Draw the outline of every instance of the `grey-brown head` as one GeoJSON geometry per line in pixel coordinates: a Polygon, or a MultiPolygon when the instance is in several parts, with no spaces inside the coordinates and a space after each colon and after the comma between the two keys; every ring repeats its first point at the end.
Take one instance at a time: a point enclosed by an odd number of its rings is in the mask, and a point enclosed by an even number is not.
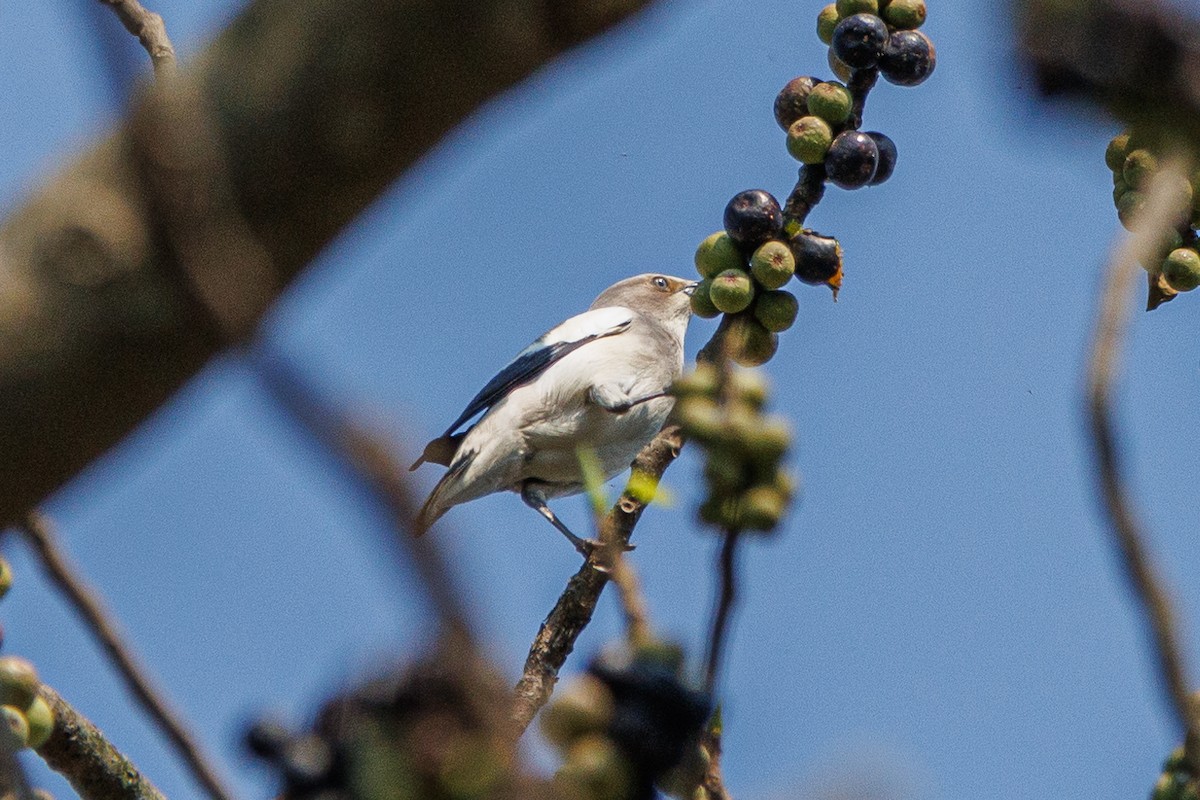
{"type": "Polygon", "coordinates": [[[698,282],[661,274],[647,273],[625,279],[614,284],[602,292],[591,305],[591,309],[615,306],[626,307],[662,324],[667,325],[687,320],[691,313],[690,296],[698,282]]]}

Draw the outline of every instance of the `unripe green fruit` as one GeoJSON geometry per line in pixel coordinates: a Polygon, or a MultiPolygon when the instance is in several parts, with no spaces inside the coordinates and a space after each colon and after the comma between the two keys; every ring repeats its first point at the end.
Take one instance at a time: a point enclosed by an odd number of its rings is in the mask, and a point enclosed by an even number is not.
{"type": "Polygon", "coordinates": [[[839,125],[845,122],[850,114],[853,100],[849,91],[842,83],[832,82],[823,82],[815,86],[808,97],[808,107],[812,115],[819,117],[832,125],[839,125]]]}
{"type": "Polygon", "coordinates": [[[1162,274],[1168,285],[1179,292],[1185,292],[1193,290],[1200,286],[1200,253],[1191,248],[1177,248],[1170,253],[1164,261],[1161,268],[1162,274]]]}
{"type": "Polygon", "coordinates": [[[770,360],[778,349],[778,336],[765,328],[751,315],[740,315],[732,318],[726,332],[727,340],[731,356],[736,363],[749,367],[759,366],[770,360]]]}
{"type": "Polygon", "coordinates": [[[739,460],[731,458],[715,457],[714,453],[705,461],[704,476],[714,494],[729,495],[742,491],[748,481],[748,477],[739,460]]]}
{"type": "Polygon", "coordinates": [[[35,697],[40,681],[34,666],[28,660],[15,656],[0,657],[0,705],[12,706],[22,710],[28,708],[35,697]]]}
{"type": "Polygon", "coordinates": [[[694,259],[697,270],[702,278],[714,278],[725,270],[745,268],[745,258],[725,231],[719,231],[710,235],[698,246],[694,259]]]}
{"type": "Polygon", "coordinates": [[[724,420],[719,406],[710,398],[696,396],[681,399],[676,405],[674,411],[675,417],[688,435],[702,442],[710,442],[718,440],[724,433],[724,420]]]}
{"type": "Polygon", "coordinates": [[[879,14],[879,4],[878,0],[836,0],[836,9],[840,17],[843,18],[859,13],[879,14]]]}
{"type": "Polygon", "coordinates": [[[1131,189],[1123,194],[1117,201],[1117,209],[1120,222],[1127,230],[1133,231],[1133,223],[1145,207],[1146,200],[1144,195],[1138,191],[1131,189]]]}
{"type": "Polygon", "coordinates": [[[672,384],[670,394],[677,398],[699,397],[708,398],[714,398],[718,392],[720,378],[719,371],[710,363],[699,363],[693,371],[683,375],[672,384]]]}
{"type": "Polygon", "coordinates": [[[747,370],[731,370],[729,377],[729,387],[731,395],[756,410],[760,410],[765,403],[768,391],[767,382],[759,371],[747,370]]]}
{"type": "Polygon", "coordinates": [[[740,312],[747,308],[754,299],[754,287],[748,275],[740,269],[731,269],[723,272],[714,279],[710,288],[709,294],[714,306],[723,312],[731,314],[740,312]]]}
{"type": "Polygon", "coordinates": [[[1123,170],[1124,164],[1129,152],[1130,133],[1126,132],[1114,137],[1107,146],[1105,156],[1105,161],[1108,167],[1115,173],[1119,173],[1123,170]]]}
{"type": "Polygon", "coordinates": [[[25,714],[29,729],[28,741],[29,747],[36,749],[42,746],[50,738],[55,726],[55,717],[52,709],[42,697],[38,696],[34,700],[25,714]]]}
{"type": "Polygon", "coordinates": [[[8,561],[0,556],[0,597],[4,596],[8,593],[12,586],[13,580],[13,575],[11,567],[8,561]]]}
{"type": "Polygon", "coordinates": [[[848,83],[851,81],[853,74],[852,68],[837,57],[832,48],[829,48],[827,56],[827,62],[834,75],[842,81],[848,83]]]}
{"type": "Polygon", "coordinates": [[[825,45],[831,45],[833,31],[840,19],[836,5],[831,3],[823,8],[818,14],[817,29],[818,37],[825,45]]]}
{"type": "Polygon", "coordinates": [[[809,115],[799,119],[789,127],[786,142],[787,150],[792,157],[805,164],[822,164],[833,140],[833,132],[830,124],[820,117],[809,115]]]}
{"type": "Polygon", "coordinates": [[[883,19],[890,25],[897,29],[917,29],[925,22],[927,14],[925,0],[891,0],[882,12],[883,19]]]}
{"type": "Polygon", "coordinates": [[[21,709],[6,704],[0,706],[0,747],[9,752],[15,752],[28,746],[30,733],[28,721],[21,709]]]}
{"type": "Polygon", "coordinates": [[[789,329],[794,323],[798,313],[798,302],[794,295],[785,290],[775,290],[760,293],[755,302],[753,312],[756,319],[769,331],[777,333],[789,329]]]}
{"type": "Polygon", "coordinates": [[[1124,181],[1122,178],[1114,184],[1112,197],[1115,206],[1119,207],[1120,199],[1129,189],[1128,185],[1124,181]]]}
{"type": "Polygon", "coordinates": [[[755,251],[751,259],[751,273],[760,286],[767,289],[778,289],[793,278],[795,270],[795,258],[787,244],[780,241],[769,241],[755,251]]]}
{"type": "Polygon", "coordinates": [[[787,500],[772,487],[760,486],[752,488],[745,492],[741,501],[741,513],[742,521],[746,529],[766,532],[774,529],[782,518],[787,508],[787,500]]]}
{"type": "Polygon", "coordinates": [[[599,679],[591,675],[585,675],[572,682],[555,694],[553,699],[540,716],[540,729],[547,740],[564,751],[568,750],[574,741],[587,734],[602,732],[612,719],[614,706],[611,690],[599,679]]]}
{"type": "Polygon", "coordinates": [[[710,292],[712,283],[711,279],[704,279],[698,284],[690,298],[691,308],[694,314],[702,318],[712,318],[717,316],[722,312],[712,303],[710,292]]]}
{"type": "Polygon", "coordinates": [[[1125,182],[1132,188],[1136,190],[1143,190],[1148,183],[1150,178],[1158,168],[1158,160],[1149,150],[1139,149],[1129,153],[1122,167],[1122,172],[1125,182]]]}
{"type": "Polygon", "coordinates": [[[629,797],[632,781],[631,768],[614,743],[606,737],[593,733],[578,740],[571,748],[564,763],[555,777],[555,781],[565,785],[569,796],[590,800],[606,800],[629,797]]]}
{"type": "Polygon", "coordinates": [[[1188,771],[1188,767],[1185,749],[1182,745],[1177,747],[1168,755],[1163,764],[1162,769],[1164,773],[1175,773],[1188,771]]]}
{"type": "Polygon", "coordinates": [[[792,436],[790,426],[781,418],[772,416],[767,418],[758,418],[753,426],[742,433],[741,442],[748,456],[759,464],[776,465],[791,445],[792,436]]]}
{"type": "Polygon", "coordinates": [[[1162,774],[1156,782],[1151,795],[1151,800],[1181,800],[1182,786],[1172,774],[1162,774]]]}

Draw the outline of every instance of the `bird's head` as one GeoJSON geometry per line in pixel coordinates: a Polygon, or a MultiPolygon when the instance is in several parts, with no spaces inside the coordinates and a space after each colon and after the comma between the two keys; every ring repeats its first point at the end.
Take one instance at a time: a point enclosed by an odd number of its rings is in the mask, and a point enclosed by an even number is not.
{"type": "Polygon", "coordinates": [[[591,308],[622,306],[665,324],[687,319],[691,313],[690,297],[698,282],[662,274],[646,273],[625,279],[609,287],[596,298],[591,308]]]}

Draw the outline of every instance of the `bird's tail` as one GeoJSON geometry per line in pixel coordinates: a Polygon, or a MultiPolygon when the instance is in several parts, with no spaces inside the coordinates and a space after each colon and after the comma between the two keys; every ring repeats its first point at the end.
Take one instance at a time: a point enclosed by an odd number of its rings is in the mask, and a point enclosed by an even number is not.
{"type": "Polygon", "coordinates": [[[449,489],[463,473],[473,460],[474,452],[454,462],[448,471],[444,474],[426,500],[413,523],[413,533],[418,536],[423,534],[456,503],[446,501],[446,494],[449,489]]]}

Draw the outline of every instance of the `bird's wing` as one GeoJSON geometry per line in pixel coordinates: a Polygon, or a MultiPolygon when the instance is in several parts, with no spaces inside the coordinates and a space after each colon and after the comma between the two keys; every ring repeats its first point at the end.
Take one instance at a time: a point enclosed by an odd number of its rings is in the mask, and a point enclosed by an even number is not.
{"type": "Polygon", "coordinates": [[[483,387],[446,431],[445,436],[451,435],[478,413],[492,407],[516,388],[535,379],[556,362],[573,351],[595,340],[621,333],[631,325],[636,313],[624,307],[613,306],[590,310],[567,320],[545,334],[526,348],[483,387]]]}

